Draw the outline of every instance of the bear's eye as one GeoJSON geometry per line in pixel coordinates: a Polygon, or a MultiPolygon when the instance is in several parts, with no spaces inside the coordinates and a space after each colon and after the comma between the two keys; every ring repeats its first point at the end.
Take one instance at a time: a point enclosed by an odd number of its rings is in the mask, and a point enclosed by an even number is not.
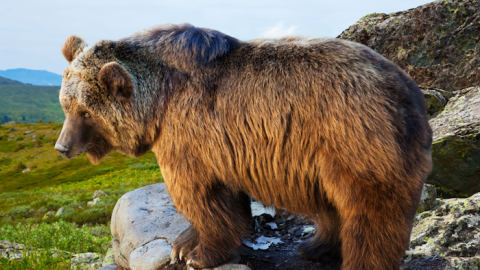
{"type": "Polygon", "coordinates": [[[86,118],[90,118],[92,116],[88,113],[84,113],[84,117],[86,118]]]}

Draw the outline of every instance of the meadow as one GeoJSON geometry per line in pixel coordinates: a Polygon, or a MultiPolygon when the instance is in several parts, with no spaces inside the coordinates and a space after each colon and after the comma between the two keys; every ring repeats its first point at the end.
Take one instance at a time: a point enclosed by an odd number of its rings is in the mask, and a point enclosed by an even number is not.
{"type": "Polygon", "coordinates": [[[71,160],[63,159],[53,148],[61,130],[62,124],[5,124],[0,126],[0,240],[24,244],[34,248],[36,252],[26,254],[22,260],[11,260],[0,257],[0,269],[69,269],[71,254],[77,253],[94,252],[105,254],[112,239],[109,228],[111,215],[116,202],[124,193],[146,185],[162,182],[163,178],[156,162],[155,155],[151,151],[137,159],[117,153],[111,153],[98,165],[91,165],[85,154],[71,160]],[[106,194],[94,205],[89,206],[88,202],[93,200],[92,195],[96,190],[102,190],[106,194]],[[63,257],[52,251],[61,250],[67,252],[63,257]],[[59,215],[55,215],[60,208],[65,210],[59,215]]]}
{"type": "Polygon", "coordinates": [[[37,123],[40,119],[44,122],[62,123],[64,119],[64,114],[62,109],[58,100],[60,88],[59,86],[45,86],[23,85],[0,85],[0,121],[4,123],[11,121],[30,123],[37,123]]]}

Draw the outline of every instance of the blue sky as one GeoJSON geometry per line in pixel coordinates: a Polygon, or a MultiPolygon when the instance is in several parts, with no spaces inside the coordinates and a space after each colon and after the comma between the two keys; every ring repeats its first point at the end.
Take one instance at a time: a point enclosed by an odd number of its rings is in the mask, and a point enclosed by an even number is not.
{"type": "Polygon", "coordinates": [[[19,68],[46,70],[60,74],[68,64],[61,54],[60,49],[63,42],[69,35],[76,34],[82,36],[90,45],[101,39],[117,39],[128,36],[139,30],[158,24],[188,22],[196,26],[216,29],[239,39],[246,40],[262,37],[272,37],[286,35],[299,35],[335,37],[363,16],[372,12],[389,13],[417,7],[432,1],[418,0],[387,1],[383,0],[346,0],[314,1],[298,0],[294,1],[274,0],[244,0],[240,1],[202,0],[137,0],[133,1],[117,0],[113,1],[93,0],[72,1],[64,0],[0,0],[0,70],[19,68]]]}

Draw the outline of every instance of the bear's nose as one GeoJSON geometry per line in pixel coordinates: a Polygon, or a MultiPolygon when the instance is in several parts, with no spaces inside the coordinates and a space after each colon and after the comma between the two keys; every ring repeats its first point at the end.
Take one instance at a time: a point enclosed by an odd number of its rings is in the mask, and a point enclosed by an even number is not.
{"type": "Polygon", "coordinates": [[[55,146],[55,150],[59,151],[62,154],[69,154],[67,153],[71,150],[69,148],[63,145],[56,143],[55,146]]]}

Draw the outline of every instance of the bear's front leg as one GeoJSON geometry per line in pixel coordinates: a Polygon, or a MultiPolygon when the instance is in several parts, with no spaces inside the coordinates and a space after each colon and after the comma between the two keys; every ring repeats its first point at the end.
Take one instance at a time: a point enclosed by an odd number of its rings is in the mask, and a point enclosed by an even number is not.
{"type": "Polygon", "coordinates": [[[181,181],[166,181],[170,193],[179,211],[183,212],[187,218],[192,223],[192,227],[183,232],[175,241],[172,254],[175,260],[178,255],[187,262],[187,264],[195,268],[212,268],[226,262],[230,257],[231,252],[241,244],[241,237],[248,236],[251,231],[252,221],[250,205],[250,199],[245,193],[231,190],[225,185],[219,182],[201,182],[198,178],[186,181],[184,177],[181,181]]]}
{"type": "Polygon", "coordinates": [[[181,260],[195,248],[199,243],[199,235],[195,228],[194,229],[191,225],[190,227],[181,233],[175,240],[173,244],[173,248],[171,256],[172,263],[174,263],[178,257],[181,260]]]}

